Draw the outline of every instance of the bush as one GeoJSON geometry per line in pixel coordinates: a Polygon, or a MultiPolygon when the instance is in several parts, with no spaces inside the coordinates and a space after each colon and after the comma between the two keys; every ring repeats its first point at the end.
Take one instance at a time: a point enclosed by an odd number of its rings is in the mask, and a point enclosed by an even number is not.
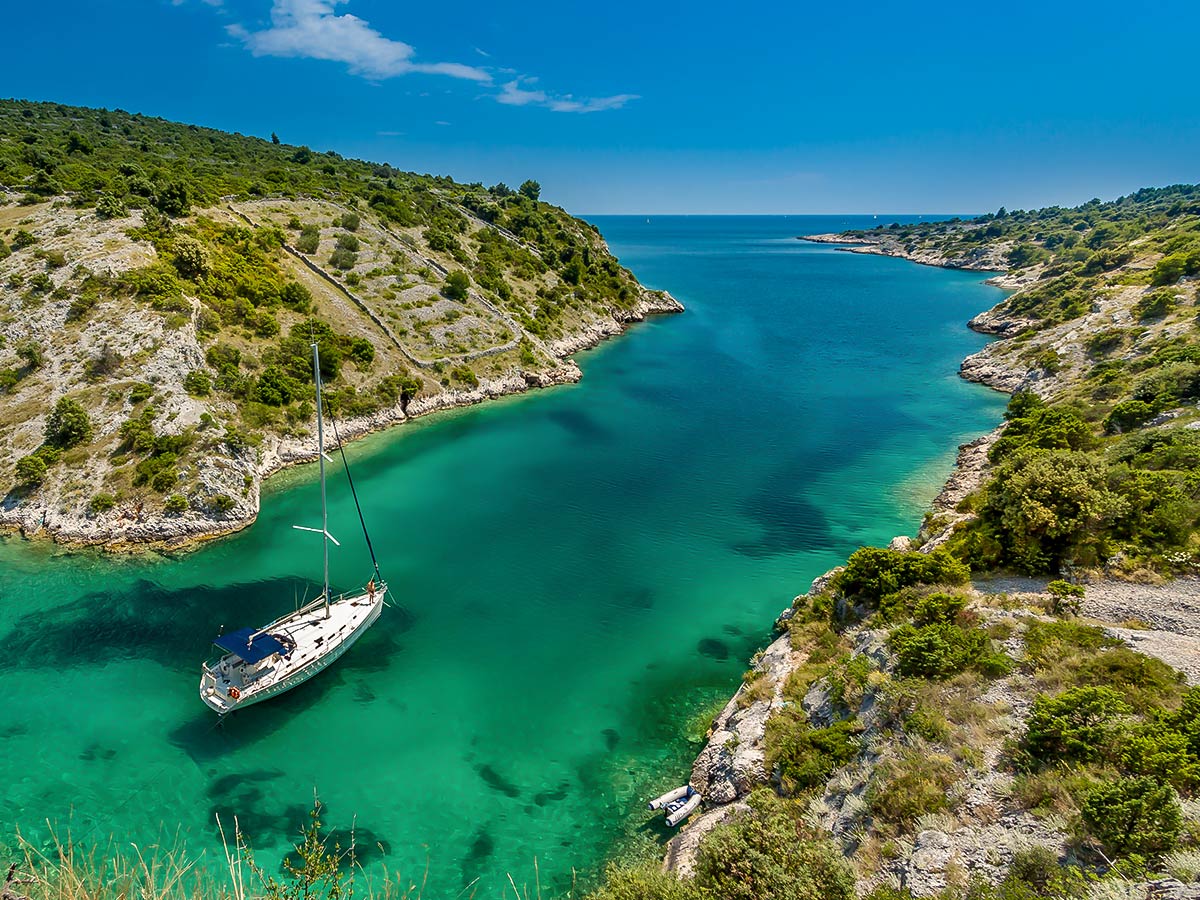
{"type": "Polygon", "coordinates": [[[790,709],[768,718],[766,743],[768,770],[779,769],[784,794],[791,795],[822,786],[834,770],[849,763],[857,755],[860,746],[854,721],[848,720],[839,721],[826,728],[812,729],[805,716],[790,709]]]}
{"type": "Polygon", "coordinates": [[[470,280],[467,274],[459,269],[448,274],[442,290],[443,295],[450,299],[460,301],[466,299],[469,294],[470,280]]]}
{"type": "Polygon", "coordinates": [[[1086,589],[1081,585],[1073,584],[1064,580],[1057,579],[1050,581],[1047,585],[1047,591],[1051,597],[1051,609],[1054,614],[1061,615],[1068,613],[1075,615],[1079,614],[1086,589]]]}
{"type": "Polygon", "coordinates": [[[849,558],[843,571],[834,576],[833,586],[847,597],[876,605],[881,598],[915,584],[935,584],[958,585],[968,582],[970,570],[961,562],[942,549],[927,554],[918,552],[904,552],[881,548],[865,547],[854,552],[849,558]]]}
{"type": "Polygon", "coordinates": [[[182,235],[175,239],[172,249],[174,266],[180,275],[189,279],[196,280],[204,277],[210,270],[210,260],[204,246],[197,239],[182,235]]]}
{"type": "Polygon", "coordinates": [[[46,463],[39,455],[28,455],[19,459],[16,465],[16,476],[19,483],[25,486],[34,487],[41,485],[44,481],[48,470],[46,463]]]}
{"type": "Polygon", "coordinates": [[[151,385],[144,383],[138,383],[131,388],[128,397],[130,403],[135,405],[149,399],[153,393],[153,389],[151,385]]]}
{"type": "Polygon", "coordinates": [[[1102,628],[1071,622],[1049,622],[1033,621],[1028,625],[1024,634],[1027,658],[1038,668],[1046,667],[1071,655],[1082,652],[1090,654],[1109,648],[1121,646],[1122,642],[1107,635],[1102,628]]]}
{"type": "Polygon", "coordinates": [[[1106,468],[1100,460],[1088,454],[1066,450],[1040,451],[1020,450],[1000,466],[987,488],[979,522],[995,535],[1003,551],[1000,559],[988,560],[993,564],[1009,564],[1030,575],[1056,571],[1065,560],[1072,559],[1086,565],[1107,557],[1107,529],[1126,507],[1122,499],[1108,488],[1106,468]]]}
{"type": "Polygon", "coordinates": [[[336,248],[354,253],[360,249],[360,243],[358,238],[351,234],[341,234],[337,236],[336,243],[336,248]]]}
{"type": "Polygon", "coordinates": [[[177,514],[181,513],[187,509],[189,505],[187,498],[184,495],[176,493],[167,497],[164,506],[165,511],[170,514],[177,514]]]}
{"type": "Polygon", "coordinates": [[[708,896],[729,900],[855,900],[854,878],[841,853],[805,830],[790,816],[786,804],[766,791],[757,791],[750,797],[751,812],[731,824],[723,824],[714,829],[701,845],[696,859],[695,882],[708,896]]]}
{"type": "Polygon", "coordinates": [[[1012,668],[1011,660],[992,649],[990,636],[980,628],[966,628],[948,622],[937,622],[919,627],[907,624],[894,629],[888,639],[888,646],[898,655],[896,670],[900,675],[939,679],[945,679],[971,668],[991,677],[1007,674],[1012,668]]]}
{"type": "Polygon", "coordinates": [[[89,502],[88,510],[93,516],[113,509],[117,499],[111,494],[102,492],[94,495],[89,502]]]}
{"type": "Polygon", "coordinates": [[[285,284],[280,291],[280,299],[282,303],[300,312],[308,312],[312,302],[312,295],[308,288],[298,282],[291,281],[285,284]]]}
{"type": "Polygon", "coordinates": [[[900,829],[910,829],[920,816],[948,808],[949,802],[946,792],[958,777],[952,761],[946,756],[909,751],[899,758],[888,760],[880,764],[867,791],[867,799],[873,814],[880,824],[890,825],[900,829]]]}
{"type": "Polygon", "coordinates": [[[330,264],[341,270],[348,270],[353,268],[357,263],[357,254],[338,246],[332,253],[330,259],[330,264]]]}
{"type": "Polygon", "coordinates": [[[1055,697],[1040,696],[1035,699],[1022,741],[1022,748],[1039,764],[1053,764],[1066,761],[1086,763],[1099,761],[1112,753],[1113,745],[1125,717],[1133,710],[1119,693],[1107,687],[1085,686],[1068,690],[1055,697]]]}
{"type": "Polygon", "coordinates": [[[28,231],[24,229],[19,229],[13,237],[11,241],[11,250],[18,251],[37,243],[38,239],[28,231]]]}
{"type": "Polygon", "coordinates": [[[212,388],[212,379],[208,372],[201,370],[193,370],[186,375],[183,380],[183,385],[188,394],[195,397],[201,397],[210,395],[212,388]]]}
{"type": "Polygon", "coordinates": [[[213,497],[210,502],[210,506],[217,514],[224,515],[233,509],[236,504],[232,498],[224,494],[218,494],[213,497]]]}
{"type": "Polygon", "coordinates": [[[1174,308],[1176,303],[1174,294],[1170,289],[1161,288],[1143,295],[1135,304],[1134,311],[1139,320],[1144,321],[1162,318],[1174,308]]]}
{"type": "Polygon", "coordinates": [[[122,218],[129,214],[125,203],[110,193],[102,193],[98,199],[96,207],[96,213],[99,218],[104,219],[122,218]]]}
{"type": "Polygon", "coordinates": [[[1152,857],[1158,857],[1173,850],[1177,845],[1183,825],[1181,808],[1174,790],[1150,777],[1137,777],[1098,785],[1087,794],[1081,809],[1081,818],[1088,833],[1100,842],[1109,856],[1126,856],[1130,854],[1152,857]]]}
{"type": "Polygon", "coordinates": [[[464,364],[460,364],[452,368],[450,374],[453,379],[469,387],[477,387],[479,382],[477,377],[470,367],[464,364]]]}
{"type": "Polygon", "coordinates": [[[84,407],[76,400],[64,397],[58,400],[45,425],[45,436],[47,443],[54,447],[66,448],[90,441],[92,434],[92,423],[84,407]]]}
{"type": "Polygon", "coordinates": [[[360,225],[360,218],[357,213],[349,212],[342,215],[339,221],[340,226],[347,231],[357,231],[360,225]]]}
{"type": "Polygon", "coordinates": [[[589,895],[587,900],[701,900],[705,896],[691,879],[681,879],[672,872],[664,872],[659,864],[648,864],[629,868],[610,865],[606,872],[603,886],[589,895]]]}
{"type": "Polygon", "coordinates": [[[310,225],[305,225],[296,241],[296,249],[301,253],[310,255],[316,253],[319,247],[320,241],[320,233],[316,226],[310,225]]]}
{"type": "Polygon", "coordinates": [[[1116,404],[1104,420],[1104,430],[1109,434],[1125,432],[1136,428],[1153,418],[1156,411],[1154,406],[1142,400],[1129,400],[1116,404]]]}

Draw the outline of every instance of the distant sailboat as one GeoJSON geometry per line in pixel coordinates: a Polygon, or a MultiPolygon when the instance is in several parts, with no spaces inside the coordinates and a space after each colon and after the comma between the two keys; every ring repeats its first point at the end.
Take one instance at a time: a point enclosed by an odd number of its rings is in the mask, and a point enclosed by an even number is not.
{"type": "Polygon", "coordinates": [[[363,593],[331,599],[329,577],[329,541],[341,546],[328,532],[321,382],[318,344],[312,344],[317,404],[317,431],[322,513],[321,528],[293,527],[323,535],[324,569],[323,593],[317,599],[259,629],[243,628],[215,637],[214,644],[226,653],[214,662],[203,664],[199,690],[202,701],[220,715],[272,698],[304,682],[333,663],[379,618],[388,586],[382,581],[361,510],[359,514],[375,573],[363,593]]]}

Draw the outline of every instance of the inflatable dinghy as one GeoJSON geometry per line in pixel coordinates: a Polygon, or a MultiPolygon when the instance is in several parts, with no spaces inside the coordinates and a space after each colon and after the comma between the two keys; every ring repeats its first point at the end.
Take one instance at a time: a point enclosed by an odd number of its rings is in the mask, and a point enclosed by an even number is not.
{"type": "Polygon", "coordinates": [[[697,809],[702,801],[702,796],[689,784],[672,790],[649,802],[648,808],[652,810],[663,809],[666,814],[666,822],[668,826],[674,827],[684,820],[697,809]]]}

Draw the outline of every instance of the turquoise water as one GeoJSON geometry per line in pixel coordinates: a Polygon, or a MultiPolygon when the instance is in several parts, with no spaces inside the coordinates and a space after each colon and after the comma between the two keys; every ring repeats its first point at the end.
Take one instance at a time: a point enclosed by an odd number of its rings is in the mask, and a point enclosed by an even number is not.
{"type": "MultiPolygon", "coordinates": [[[[957,362],[984,342],[962,323],[1002,297],[975,274],[944,271],[797,242],[793,235],[872,224],[870,219],[814,217],[597,218],[621,260],[648,285],[670,289],[687,305],[687,314],[654,320],[580,358],[584,382],[426,420],[352,445],[356,483],[397,604],[334,669],[279,699],[238,714],[218,729],[196,695],[199,664],[217,627],[263,623],[287,608],[319,577],[319,554],[311,538],[289,527],[313,523],[318,495],[310,468],[273,480],[255,527],[177,559],[112,559],[9,540],[0,544],[0,678],[6,700],[0,730],[0,824],[37,832],[47,818],[70,826],[77,838],[151,842],[167,822],[216,865],[215,815],[238,820],[265,859],[277,859],[318,790],[336,829],[354,826],[368,872],[387,867],[417,881],[429,864],[429,897],[452,897],[473,881],[478,897],[501,896],[508,879],[532,883],[535,857],[545,894],[569,885],[573,867],[589,879],[612,848],[658,840],[661,826],[638,810],[645,799],[684,780],[694,751],[682,735],[689,716],[732,690],[777,613],[814,578],[858,546],[913,531],[953,461],[955,446],[999,421],[1004,398],[956,378],[957,362]]],[[[331,483],[334,584],[353,588],[370,574],[351,504],[340,475],[331,483]]]]}

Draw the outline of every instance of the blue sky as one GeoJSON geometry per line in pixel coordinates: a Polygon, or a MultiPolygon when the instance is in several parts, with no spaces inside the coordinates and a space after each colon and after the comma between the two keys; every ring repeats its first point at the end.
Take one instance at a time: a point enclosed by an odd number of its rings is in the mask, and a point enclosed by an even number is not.
{"type": "Polygon", "coordinates": [[[63,0],[54,4],[13,4],[4,15],[10,39],[0,60],[0,95],[132,110],[295,143],[473,182],[540,180],[544,197],[577,213],[824,213],[973,212],[1110,198],[1142,186],[1200,180],[1199,74],[1190,47],[1200,25],[1200,5],[1193,2],[883,3],[561,3],[406,3],[377,0],[63,0]]]}

